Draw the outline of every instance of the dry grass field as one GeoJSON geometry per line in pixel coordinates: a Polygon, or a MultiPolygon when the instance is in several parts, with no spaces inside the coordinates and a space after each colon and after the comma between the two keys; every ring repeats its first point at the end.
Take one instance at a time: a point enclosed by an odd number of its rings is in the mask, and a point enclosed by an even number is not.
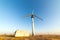
{"type": "Polygon", "coordinates": [[[33,36],[27,37],[15,37],[11,35],[6,35],[8,36],[4,35],[0,35],[0,40],[60,40],[60,35],[38,35],[31,37],[33,36]]]}

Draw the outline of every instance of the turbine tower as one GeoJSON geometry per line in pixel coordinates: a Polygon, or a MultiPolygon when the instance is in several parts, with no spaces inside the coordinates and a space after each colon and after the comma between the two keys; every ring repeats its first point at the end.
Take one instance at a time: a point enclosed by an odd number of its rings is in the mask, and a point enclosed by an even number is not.
{"type": "Polygon", "coordinates": [[[25,18],[31,16],[32,22],[32,36],[34,36],[34,18],[36,17],[41,20],[43,21],[43,19],[39,17],[34,14],[34,11],[32,11],[32,14],[28,14],[28,15],[22,17],[25,18]]]}

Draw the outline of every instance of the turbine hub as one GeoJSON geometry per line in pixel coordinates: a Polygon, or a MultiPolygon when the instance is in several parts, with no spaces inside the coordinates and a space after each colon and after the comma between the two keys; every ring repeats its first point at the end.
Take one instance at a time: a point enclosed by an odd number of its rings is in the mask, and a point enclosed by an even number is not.
{"type": "Polygon", "coordinates": [[[31,18],[34,18],[34,15],[31,15],[31,18]]]}

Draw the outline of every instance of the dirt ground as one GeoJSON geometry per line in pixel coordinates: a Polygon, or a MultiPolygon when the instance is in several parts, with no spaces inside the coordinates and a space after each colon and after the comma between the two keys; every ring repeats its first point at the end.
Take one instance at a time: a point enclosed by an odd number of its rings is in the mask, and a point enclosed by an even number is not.
{"type": "Polygon", "coordinates": [[[60,35],[37,35],[35,36],[31,37],[33,36],[27,37],[19,37],[7,36],[0,36],[0,40],[60,40],[60,35]]]}

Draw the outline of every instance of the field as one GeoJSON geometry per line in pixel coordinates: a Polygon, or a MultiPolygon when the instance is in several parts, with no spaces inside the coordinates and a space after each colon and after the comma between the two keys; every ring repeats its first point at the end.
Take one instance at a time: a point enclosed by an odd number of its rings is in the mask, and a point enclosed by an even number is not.
{"type": "Polygon", "coordinates": [[[36,35],[32,37],[33,36],[27,37],[16,37],[9,35],[5,36],[7,35],[0,35],[0,40],[60,40],[60,35],[36,35]]]}

